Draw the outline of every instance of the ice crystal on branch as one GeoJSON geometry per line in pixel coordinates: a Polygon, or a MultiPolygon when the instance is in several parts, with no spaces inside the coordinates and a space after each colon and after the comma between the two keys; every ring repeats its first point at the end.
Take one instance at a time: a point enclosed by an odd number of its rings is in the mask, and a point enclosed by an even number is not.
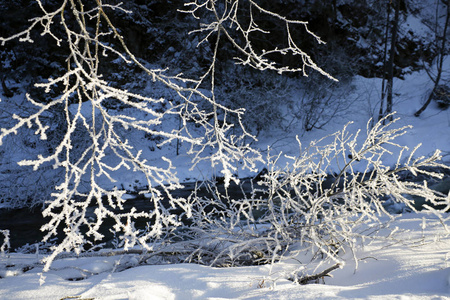
{"type": "MultiPolygon", "coordinates": [[[[423,197],[430,202],[422,208],[438,216],[444,225],[447,218],[445,213],[450,207],[449,197],[429,188],[426,183],[412,182],[402,179],[405,172],[422,173],[437,179],[442,178],[443,174],[426,170],[439,168],[448,169],[446,165],[439,163],[441,156],[439,150],[429,157],[414,157],[417,148],[410,150],[396,143],[396,139],[406,133],[409,126],[397,128],[393,125],[398,119],[383,125],[386,119],[382,119],[371,129],[368,124],[365,138],[360,145],[360,133],[352,134],[347,129],[348,125],[342,130],[320,140],[314,141],[305,149],[299,141],[299,154],[295,156],[285,156],[286,164],[283,168],[280,162],[281,154],[272,156],[269,152],[266,162],[268,171],[259,182],[259,191],[254,187],[251,195],[242,194],[241,199],[229,199],[226,194],[218,195],[210,214],[216,214],[216,218],[205,221],[199,216],[195,229],[195,235],[213,237],[207,242],[201,240],[195,252],[189,259],[196,261],[200,258],[210,264],[222,266],[274,262],[299,252],[288,249],[299,249],[304,252],[315,253],[314,259],[331,260],[335,263],[343,264],[341,257],[348,249],[354,254],[357,247],[366,239],[375,238],[375,232],[382,228],[387,229],[388,223],[381,222],[383,215],[393,219],[396,215],[386,207],[390,201],[408,210],[417,211],[413,196],[423,197]],[[393,155],[397,157],[397,164],[393,166],[385,165],[382,161],[393,155]]],[[[207,201],[197,197],[194,202],[198,207],[206,207],[207,201]]],[[[200,215],[205,215],[204,211],[196,210],[200,215]]]]}
{"type": "Polygon", "coordinates": [[[320,68],[310,57],[307,53],[300,49],[296,42],[291,35],[292,28],[303,30],[313,37],[320,44],[324,42],[308,28],[308,22],[296,20],[291,20],[272,11],[267,10],[255,1],[250,0],[242,2],[237,0],[225,1],[196,0],[185,4],[188,9],[185,11],[194,15],[201,15],[206,11],[211,12],[213,21],[205,24],[199,29],[193,32],[205,32],[206,34],[204,41],[217,32],[222,32],[226,38],[239,52],[241,56],[236,57],[237,61],[242,64],[247,65],[259,70],[272,70],[279,73],[290,72],[302,72],[303,75],[307,76],[307,68],[310,68],[333,80],[337,80],[320,68]],[[276,22],[281,23],[286,29],[286,40],[283,46],[279,48],[267,49],[260,49],[255,45],[254,40],[261,37],[261,33],[266,38],[270,39],[271,32],[259,24],[257,20],[257,15],[263,15],[267,18],[271,18],[276,22]],[[274,55],[287,55],[298,56],[298,66],[285,66],[281,65],[271,58],[274,55]]]}

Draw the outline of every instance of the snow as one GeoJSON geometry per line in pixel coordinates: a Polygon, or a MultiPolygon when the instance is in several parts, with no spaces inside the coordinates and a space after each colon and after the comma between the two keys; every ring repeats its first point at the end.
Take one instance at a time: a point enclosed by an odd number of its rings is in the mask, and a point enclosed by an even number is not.
{"type": "MultiPolygon", "coordinates": [[[[450,299],[450,236],[443,226],[422,213],[405,213],[391,223],[390,228],[398,228],[397,233],[389,238],[368,240],[356,252],[356,263],[351,252],[343,254],[345,266],[332,272],[332,276],[313,284],[300,285],[288,280],[293,273],[301,274],[303,266],[298,261],[305,262],[308,258],[302,254],[293,259],[278,262],[272,265],[232,268],[216,268],[193,264],[139,265],[139,256],[130,254],[118,256],[69,258],[56,260],[45,276],[45,283],[41,285],[40,281],[43,267],[38,262],[42,255],[11,253],[0,256],[0,299],[61,299],[78,296],[82,299],[296,299],[450,299]],[[23,266],[34,266],[31,270],[24,270],[23,266]]],[[[417,72],[406,76],[404,80],[396,80],[394,84],[396,97],[394,108],[399,111],[400,122],[396,125],[414,124],[414,128],[398,142],[412,147],[419,142],[424,143],[417,155],[428,155],[438,148],[447,153],[443,160],[449,162],[450,140],[450,111],[440,111],[433,104],[418,118],[412,116],[421,104],[431,85],[425,72],[417,72]]],[[[353,82],[355,88],[349,98],[355,97],[359,100],[348,109],[347,118],[337,118],[323,130],[305,133],[301,137],[302,143],[336,131],[351,119],[354,123],[351,128],[364,130],[368,120],[373,112],[366,107],[375,107],[381,85],[379,80],[357,77],[353,82]]],[[[185,157],[172,157],[180,179],[191,179],[197,171],[204,176],[209,172],[206,165],[189,172],[185,157]]],[[[295,154],[298,150],[295,140],[296,129],[289,134],[285,133],[283,143],[275,144],[274,148],[287,154],[295,154]]],[[[258,146],[273,141],[277,134],[273,132],[261,136],[258,146]]],[[[331,265],[317,265],[312,268],[320,272],[331,265]]]]}
{"type": "MultiPolygon", "coordinates": [[[[78,296],[82,299],[261,299],[450,299],[450,236],[437,221],[428,221],[422,232],[421,226],[424,216],[419,213],[402,215],[390,225],[399,228],[397,234],[387,240],[374,240],[358,250],[356,254],[359,261],[356,269],[351,253],[344,254],[346,264],[344,268],[335,270],[322,282],[305,285],[300,285],[288,280],[290,273],[298,272],[299,264],[293,259],[280,262],[272,265],[232,268],[215,268],[194,264],[154,265],[138,266],[137,256],[129,255],[106,257],[67,258],[55,261],[50,271],[45,274],[46,280],[42,286],[39,282],[42,266],[37,266],[27,272],[10,270],[0,281],[0,299],[60,299],[71,296],[78,296]],[[135,266],[118,272],[117,267],[135,266]]],[[[0,265],[5,265],[15,261],[17,266],[38,261],[35,254],[11,254],[0,257],[0,265]]],[[[307,259],[302,255],[297,256],[297,260],[307,259]]],[[[319,272],[328,266],[318,266],[319,272]]]]}
{"type": "MultiPolygon", "coordinates": [[[[42,266],[39,262],[43,255],[12,253],[0,255],[0,299],[61,299],[78,296],[82,299],[306,299],[450,299],[450,235],[437,220],[431,220],[423,213],[405,213],[390,224],[391,229],[398,227],[396,234],[387,238],[368,240],[357,249],[354,257],[350,250],[342,256],[345,266],[332,272],[332,276],[313,284],[299,285],[287,279],[294,274],[301,274],[304,265],[298,262],[306,262],[310,258],[301,253],[294,259],[284,260],[271,265],[233,268],[216,268],[194,264],[141,265],[138,255],[131,254],[111,256],[68,258],[55,260],[48,272],[44,273],[45,283],[41,284],[42,266]]],[[[395,126],[414,125],[412,129],[397,141],[402,145],[407,145],[412,149],[418,142],[423,144],[415,155],[429,155],[437,149],[442,149],[445,163],[450,163],[450,109],[443,111],[438,109],[433,102],[419,118],[412,116],[420,107],[433,85],[425,71],[412,73],[394,81],[395,109],[400,119],[395,126]]],[[[264,150],[268,144],[276,151],[291,155],[298,154],[297,134],[304,145],[341,129],[348,121],[352,121],[351,130],[365,129],[369,118],[376,116],[381,87],[381,79],[355,77],[352,83],[354,90],[344,96],[354,102],[344,114],[336,118],[321,130],[303,132],[298,128],[291,128],[290,132],[263,132],[255,145],[264,150]]],[[[221,172],[203,163],[191,171],[187,155],[175,156],[175,149],[173,145],[161,150],[144,149],[144,155],[150,155],[153,166],[167,166],[159,157],[166,156],[172,160],[180,180],[188,182],[197,179],[208,179],[221,172]]],[[[428,29],[417,18],[410,16],[407,23],[419,37],[428,36],[428,29]]],[[[142,179],[131,173],[123,173],[120,178],[126,189],[130,188],[142,179]]],[[[315,265],[311,268],[320,272],[332,265],[315,265]]],[[[83,114],[88,117],[92,108],[83,103],[83,114]]],[[[450,70],[450,60],[446,59],[444,70],[450,70]]],[[[237,174],[242,177],[253,175],[247,171],[237,174]]],[[[138,140],[140,136],[130,136],[130,139],[138,140]]],[[[395,160],[384,162],[393,165],[395,160]]],[[[127,193],[124,198],[133,199],[127,193]]]]}
{"type": "MultiPolygon", "coordinates": [[[[408,146],[410,150],[420,143],[422,144],[416,154],[418,156],[428,156],[438,148],[445,153],[443,161],[450,162],[450,110],[440,110],[434,101],[429,106],[418,118],[413,115],[422,105],[433,88],[433,83],[427,75],[425,70],[405,75],[404,79],[394,78],[394,104],[395,118],[400,118],[395,127],[410,125],[412,126],[405,135],[397,139],[398,144],[408,146]]],[[[352,92],[345,95],[347,100],[355,102],[342,115],[332,120],[332,122],[321,130],[315,130],[301,134],[301,129],[294,129],[289,132],[270,132],[265,135],[260,136],[258,146],[263,150],[268,144],[273,149],[289,155],[298,155],[298,146],[294,138],[298,134],[304,147],[312,141],[333,133],[341,129],[349,121],[353,122],[349,128],[354,132],[359,129],[364,133],[369,119],[377,117],[381,90],[381,79],[356,76],[351,84],[355,87],[352,92]]],[[[444,63],[444,69],[450,69],[450,60],[448,57],[444,63]]],[[[446,74],[442,82],[450,80],[450,75],[446,74]]],[[[394,164],[396,161],[385,161],[386,164],[394,164]]]]}

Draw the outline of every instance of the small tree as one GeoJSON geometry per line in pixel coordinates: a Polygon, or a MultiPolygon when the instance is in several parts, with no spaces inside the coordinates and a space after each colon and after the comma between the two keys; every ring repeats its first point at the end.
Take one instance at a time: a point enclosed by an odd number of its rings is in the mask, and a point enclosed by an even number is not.
{"type": "MultiPolygon", "coordinates": [[[[271,155],[269,148],[267,160],[267,171],[251,194],[233,200],[217,191],[213,209],[207,212],[203,209],[210,203],[208,199],[194,198],[194,207],[203,207],[194,211],[194,218],[197,222],[190,230],[196,242],[188,241],[192,250],[186,259],[219,266],[233,266],[268,263],[288,258],[301,252],[309,252],[313,261],[330,262],[344,265],[342,255],[350,250],[357,264],[356,248],[371,238],[383,238],[375,234],[381,229],[388,229],[388,223],[381,220],[384,215],[390,220],[395,219],[395,212],[388,208],[394,204],[404,210],[416,211],[417,207],[412,196],[422,196],[429,201],[422,208],[437,215],[444,226],[449,218],[444,212],[450,209],[450,195],[443,195],[429,188],[426,182],[409,182],[403,179],[409,174],[422,174],[439,180],[444,175],[434,171],[447,166],[438,162],[441,156],[439,150],[429,157],[414,157],[418,147],[411,150],[396,143],[395,139],[405,134],[410,126],[395,128],[396,119],[389,123],[390,114],[371,127],[368,121],[365,137],[360,141],[360,131],[352,135],[348,130],[349,124],[340,131],[310,144],[305,148],[298,139],[299,153],[294,156],[271,155]],[[388,157],[397,156],[397,163],[392,167],[382,163],[388,157]],[[218,218],[202,218],[206,214],[215,214],[218,218]],[[288,162],[283,166],[278,161],[282,159],[288,162]]],[[[298,268],[304,268],[310,262],[304,261],[298,268]]]]}
{"type": "Polygon", "coordinates": [[[385,45],[384,54],[384,71],[383,77],[381,98],[379,114],[379,120],[384,118],[384,116],[392,114],[393,110],[393,90],[394,68],[394,60],[396,52],[396,48],[398,32],[399,23],[400,5],[400,0],[395,0],[386,5],[387,9],[387,25],[389,22],[390,10],[392,5],[394,12],[394,19],[392,25],[390,47],[389,56],[389,60],[386,60],[387,52],[387,45],[388,39],[389,27],[390,26],[386,25],[385,45]],[[384,100],[385,96],[387,97],[386,102],[386,108],[384,111],[384,100]],[[387,88],[387,96],[385,89],[385,81],[387,81],[386,90],[387,88]]]}
{"type": "Polygon", "coordinates": [[[439,10],[439,3],[436,4],[436,25],[435,29],[436,39],[436,43],[438,51],[437,55],[436,64],[436,72],[427,72],[430,78],[434,82],[433,88],[424,104],[414,115],[417,117],[426,109],[431,102],[435,94],[438,90],[443,70],[444,59],[447,54],[447,34],[448,28],[450,21],[450,1],[441,0],[441,1],[446,7],[446,13],[441,36],[439,36],[438,28],[439,10]],[[439,41],[441,42],[439,46],[439,41]]]}
{"type": "Polygon", "coordinates": [[[279,72],[307,72],[307,68],[311,68],[327,76],[297,45],[290,35],[291,27],[300,27],[322,43],[320,39],[308,30],[307,23],[288,19],[266,10],[253,1],[248,1],[243,8],[239,1],[220,1],[198,0],[188,3],[186,12],[194,16],[205,15],[208,22],[195,32],[204,35],[202,42],[212,41],[214,51],[211,65],[199,79],[186,78],[181,75],[171,75],[164,70],[150,68],[130,51],[118,29],[109,16],[116,11],[131,14],[119,5],[107,4],[100,0],[89,2],[78,0],[64,0],[50,11],[43,1],[35,0],[43,15],[31,19],[28,28],[9,37],[0,37],[1,45],[16,39],[25,42],[32,42],[31,32],[42,25],[42,35],[50,35],[56,44],[68,50],[67,67],[64,73],[35,85],[47,93],[62,86],[62,92],[45,103],[26,95],[34,111],[26,115],[13,114],[12,123],[1,130],[0,143],[11,134],[16,134],[26,126],[31,127],[42,141],[48,139],[49,125],[43,121],[47,112],[62,106],[64,123],[62,136],[52,152],[21,161],[19,165],[32,167],[34,171],[47,164],[64,171],[64,178],[55,189],[42,214],[51,219],[42,229],[47,232],[44,242],[62,231],[63,237],[50,256],[46,258],[45,271],[57,255],[64,251],[82,252],[90,241],[99,241],[105,236],[98,231],[106,218],[114,222],[113,230],[121,235],[122,245],[127,249],[137,243],[150,250],[148,242],[160,238],[180,225],[179,215],[173,212],[181,208],[189,218],[193,210],[188,200],[171,197],[171,190],[181,187],[170,160],[163,157],[167,167],[153,167],[127,137],[130,131],[137,131],[161,137],[161,147],[175,140],[191,145],[188,154],[192,155],[192,167],[203,161],[209,161],[213,167],[219,165],[227,187],[231,181],[239,182],[233,175],[239,162],[242,167],[254,170],[256,161],[261,161],[261,155],[243,142],[245,137],[253,138],[242,128],[240,136],[230,134],[230,128],[241,125],[242,109],[228,109],[217,102],[215,90],[215,74],[217,50],[224,36],[240,53],[237,62],[262,70],[271,70],[279,72]],[[166,100],[135,93],[108,85],[108,76],[100,72],[107,56],[112,56],[142,70],[155,82],[174,92],[180,99],[179,104],[167,105],[165,111],[156,111],[154,107],[166,100]],[[147,188],[143,193],[151,195],[149,211],[124,210],[123,189],[108,189],[101,183],[105,180],[116,183],[118,171],[131,169],[144,175],[147,188]],[[269,34],[254,22],[252,17],[255,12],[267,15],[285,24],[287,32],[286,46],[281,49],[255,49],[251,38],[254,32],[269,34]],[[269,58],[273,55],[288,53],[299,56],[298,66],[279,66],[269,58]],[[135,218],[148,218],[152,223],[150,230],[144,233],[134,227],[135,218]],[[155,129],[157,125],[165,122],[172,125],[173,116],[182,120],[182,127],[175,126],[167,131],[155,129]],[[245,9],[251,21],[242,25],[237,12],[245,9]],[[120,102],[125,109],[121,111],[107,109],[111,102],[120,102]],[[189,126],[192,122],[202,129],[201,135],[192,133],[189,126]],[[84,143],[75,145],[74,138],[80,135],[87,137],[84,143]],[[229,115],[235,115],[235,124],[229,124],[229,115]]]}

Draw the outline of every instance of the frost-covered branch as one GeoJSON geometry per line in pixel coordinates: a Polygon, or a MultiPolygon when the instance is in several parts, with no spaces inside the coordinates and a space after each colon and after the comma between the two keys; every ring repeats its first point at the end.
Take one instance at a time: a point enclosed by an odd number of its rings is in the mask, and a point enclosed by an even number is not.
{"type": "Polygon", "coordinates": [[[290,72],[302,72],[303,76],[307,76],[307,68],[310,68],[333,80],[338,81],[318,66],[307,53],[300,49],[291,34],[294,26],[296,31],[299,27],[315,39],[318,44],[325,43],[308,28],[308,22],[296,20],[292,20],[264,8],[256,2],[251,0],[245,1],[222,1],[196,0],[185,4],[188,8],[187,12],[194,15],[201,14],[205,11],[212,13],[214,17],[214,21],[203,25],[203,27],[193,32],[206,32],[205,40],[215,32],[223,32],[228,41],[239,51],[242,57],[235,57],[242,65],[247,65],[260,70],[271,70],[279,73],[290,72]],[[270,36],[270,32],[262,27],[258,22],[256,17],[257,13],[262,14],[273,19],[282,24],[285,29],[286,37],[285,45],[280,48],[268,49],[258,49],[253,42],[255,34],[261,34],[265,36],[270,36]],[[298,67],[294,66],[282,66],[270,57],[274,55],[287,55],[298,56],[298,67]]]}
{"type": "Polygon", "coordinates": [[[195,32],[205,35],[201,43],[212,43],[213,52],[210,64],[199,78],[189,78],[150,66],[132,53],[111,16],[117,11],[130,14],[119,5],[105,4],[101,1],[65,0],[51,13],[37,0],[43,16],[32,19],[28,29],[9,37],[0,39],[3,44],[15,38],[30,42],[31,32],[42,26],[41,33],[51,35],[61,47],[67,48],[66,68],[64,72],[35,85],[46,93],[60,91],[48,101],[26,97],[32,112],[12,115],[13,123],[0,130],[0,143],[30,127],[41,141],[49,138],[53,129],[49,120],[56,110],[60,118],[57,124],[59,131],[54,147],[45,153],[23,159],[19,164],[37,170],[52,167],[63,171],[45,205],[43,213],[50,220],[41,229],[46,232],[44,242],[62,233],[62,237],[45,261],[45,271],[62,252],[81,253],[105,239],[108,233],[101,229],[106,226],[119,241],[117,245],[125,251],[138,245],[149,255],[173,253],[180,254],[183,261],[223,266],[265,263],[271,263],[291,254],[294,247],[342,264],[341,252],[355,249],[358,241],[364,239],[367,223],[380,221],[380,215],[392,216],[386,204],[390,201],[412,210],[416,209],[411,196],[425,197],[430,205],[423,207],[441,217],[441,207],[449,209],[449,198],[428,188],[427,183],[409,182],[401,177],[407,172],[439,178],[440,174],[428,168],[447,168],[438,162],[441,154],[417,158],[414,151],[395,143],[397,138],[404,134],[408,127],[394,128],[395,121],[383,126],[385,119],[368,129],[362,144],[360,133],[350,134],[346,127],[341,131],[311,144],[305,150],[298,140],[300,152],[295,156],[272,155],[269,148],[267,159],[247,141],[255,139],[243,126],[244,111],[239,108],[231,109],[222,104],[216,92],[216,64],[220,47],[225,39],[238,50],[240,63],[261,70],[304,73],[309,68],[334,79],[312,61],[298,46],[291,33],[298,26],[318,42],[323,42],[308,29],[306,22],[291,20],[268,10],[253,1],[221,1],[199,0],[188,3],[188,13],[204,19],[205,25],[195,32]],[[157,163],[147,156],[132,137],[136,133],[158,137],[159,147],[181,140],[186,147],[192,168],[207,162],[223,174],[224,184],[201,182],[189,197],[175,197],[173,191],[182,186],[170,158],[159,157],[157,163]],[[152,80],[152,87],[162,87],[178,97],[176,101],[111,86],[108,65],[113,61],[138,68],[152,80]],[[259,23],[259,13],[281,23],[286,35],[285,46],[272,49],[259,49],[254,42],[255,34],[269,38],[269,32],[259,23]],[[148,200],[146,208],[127,205],[120,173],[132,171],[145,179],[139,192],[148,200]],[[255,182],[241,182],[236,175],[239,167],[255,171],[257,163],[266,163],[267,173],[255,182]],[[299,58],[295,66],[283,66],[273,59],[274,55],[291,55],[299,58]],[[397,156],[396,166],[384,165],[385,157],[397,156]],[[120,103],[120,109],[111,109],[111,103],[120,103]],[[147,228],[137,227],[138,222],[148,224],[147,228]],[[286,166],[279,166],[282,159],[287,161],[286,166]],[[242,191],[240,196],[230,195],[237,191],[242,191]]]}
{"type": "MultiPolygon", "coordinates": [[[[242,194],[241,198],[231,199],[219,194],[207,212],[196,210],[203,214],[217,215],[215,219],[197,222],[196,231],[198,235],[216,236],[213,244],[215,256],[209,262],[216,265],[231,264],[237,265],[260,261],[276,261],[299,251],[315,253],[314,258],[321,260],[330,260],[336,264],[345,264],[341,257],[348,250],[355,254],[355,248],[366,240],[375,237],[374,233],[389,226],[382,221],[383,216],[393,219],[398,210],[427,210],[440,218],[443,225],[447,218],[445,213],[450,207],[449,197],[429,188],[427,182],[408,181],[408,175],[426,174],[430,178],[440,179],[443,175],[435,170],[449,168],[440,162],[441,156],[439,150],[429,157],[415,157],[417,148],[410,150],[396,143],[396,139],[404,134],[408,127],[395,128],[395,120],[383,126],[384,119],[379,121],[371,130],[369,124],[367,134],[362,141],[358,133],[350,134],[347,127],[304,148],[299,141],[299,154],[295,156],[268,155],[267,162],[268,171],[259,182],[259,188],[252,187],[253,194],[242,194]],[[430,203],[419,208],[414,201],[414,197],[423,197],[430,203]],[[393,167],[382,162],[393,156],[397,158],[397,162],[393,167]],[[280,163],[282,158],[288,161],[284,167],[280,163]],[[246,257],[246,260],[235,260],[236,257],[246,257]],[[292,247],[300,250],[292,252],[288,250],[292,247]],[[256,250],[259,256],[253,255],[256,250]]],[[[206,207],[206,200],[199,197],[193,202],[200,207],[206,207]]],[[[212,255],[205,252],[204,260],[212,255]]]]}
{"type": "Polygon", "coordinates": [[[61,133],[56,144],[49,152],[21,160],[20,165],[36,170],[50,167],[63,170],[63,175],[48,198],[43,214],[51,220],[41,228],[46,231],[45,242],[62,232],[63,238],[46,261],[45,271],[60,253],[66,251],[80,253],[105,237],[101,230],[104,220],[113,221],[112,230],[119,235],[125,250],[139,244],[150,250],[148,242],[165,236],[180,225],[180,209],[187,218],[193,215],[190,199],[172,197],[172,190],[182,187],[169,158],[160,158],[165,167],[153,165],[128,137],[132,131],[159,137],[159,147],[178,140],[189,146],[188,154],[192,156],[192,168],[204,161],[210,161],[212,167],[219,169],[224,174],[226,186],[239,181],[235,174],[239,166],[255,171],[255,163],[263,161],[260,153],[245,141],[253,138],[242,125],[243,109],[229,109],[217,101],[215,90],[215,65],[222,36],[226,37],[245,56],[240,62],[262,70],[269,69],[280,73],[302,71],[306,76],[305,67],[309,67],[331,78],[312,61],[308,55],[300,50],[290,35],[291,26],[301,26],[319,42],[319,38],[309,31],[305,22],[293,21],[266,10],[250,0],[250,11],[242,10],[253,20],[253,10],[258,10],[285,23],[288,36],[288,45],[282,49],[256,49],[248,37],[253,31],[263,32],[254,21],[247,28],[238,17],[241,9],[236,1],[219,4],[211,1],[193,2],[189,13],[195,16],[198,10],[205,8],[217,18],[199,31],[211,36],[217,32],[211,65],[200,78],[187,78],[181,74],[171,75],[170,71],[150,67],[132,53],[110,15],[115,13],[132,14],[119,5],[106,4],[102,1],[64,0],[52,12],[40,0],[36,0],[42,15],[30,20],[28,28],[9,37],[0,37],[1,45],[15,39],[31,42],[32,32],[40,29],[42,35],[50,35],[57,45],[67,50],[66,71],[34,85],[47,93],[59,90],[59,95],[45,101],[27,96],[27,100],[34,111],[29,114],[13,115],[13,124],[1,129],[0,142],[14,134],[18,134],[26,127],[33,128],[41,140],[47,139],[52,128],[48,124],[48,111],[60,111],[61,123],[57,124],[61,133]],[[110,57],[138,68],[149,76],[153,82],[175,92],[179,99],[176,103],[110,85],[106,65],[111,61],[110,57]],[[120,172],[130,170],[143,174],[145,189],[139,192],[149,196],[149,210],[125,209],[123,196],[126,192],[119,182],[120,172]],[[267,58],[272,54],[288,52],[300,57],[302,67],[279,66],[267,58]],[[137,219],[147,219],[152,223],[147,232],[134,226],[137,219]],[[231,36],[228,28],[231,24],[246,38],[243,42],[231,36]],[[108,110],[110,102],[121,103],[122,110],[108,110]],[[179,128],[161,124],[174,124],[177,119],[181,120],[179,128]],[[198,129],[193,132],[190,124],[194,124],[198,129]]]}

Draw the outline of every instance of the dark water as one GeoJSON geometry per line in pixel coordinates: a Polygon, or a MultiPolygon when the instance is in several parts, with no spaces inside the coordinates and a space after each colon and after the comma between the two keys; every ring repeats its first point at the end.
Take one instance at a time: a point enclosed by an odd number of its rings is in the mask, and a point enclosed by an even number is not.
{"type": "MultiPolygon", "coordinates": [[[[37,208],[31,210],[27,208],[19,209],[0,209],[0,230],[5,229],[10,230],[10,238],[11,252],[26,244],[34,244],[40,242],[45,234],[39,229],[49,220],[43,218],[40,208],[37,208]]],[[[239,186],[232,182],[226,193],[223,182],[219,180],[213,185],[217,190],[211,188],[211,184],[205,183],[184,183],[184,188],[178,190],[172,191],[172,196],[176,198],[187,198],[194,193],[199,197],[203,197],[207,199],[213,199],[215,194],[228,195],[228,199],[241,199],[245,197],[250,198],[252,189],[256,188],[261,190],[261,186],[257,186],[256,183],[260,178],[253,179],[247,178],[242,180],[239,186]]],[[[139,212],[141,211],[148,212],[152,210],[153,206],[150,199],[136,193],[129,194],[134,197],[126,201],[123,212],[129,211],[133,206],[139,212]]],[[[107,240],[114,238],[109,230],[114,224],[113,219],[105,219],[102,225],[101,233],[105,235],[107,240]]],[[[437,170],[445,174],[445,178],[440,183],[447,183],[443,190],[439,190],[447,195],[450,184],[450,170],[437,170]]],[[[151,220],[140,218],[135,221],[135,227],[139,229],[145,229],[151,220]]],[[[411,177],[407,174],[403,176],[403,180],[423,182],[426,178],[422,175],[416,178],[411,177]]],[[[181,209],[175,210],[171,213],[182,215],[183,211],[181,209]]],[[[168,207],[168,200],[164,199],[161,203],[164,207],[168,207]]],[[[416,203],[422,205],[425,199],[415,199],[416,203]]],[[[263,196],[263,191],[253,196],[258,198],[263,196]]],[[[0,246],[2,243],[2,237],[0,234],[0,246]]],[[[183,220],[188,223],[190,220],[183,220]]],[[[92,212],[96,208],[92,207],[92,212]]],[[[206,209],[212,209],[212,206],[206,209]]]]}
{"type": "MultiPolygon", "coordinates": [[[[30,208],[22,208],[18,209],[0,209],[0,230],[7,229],[10,231],[10,252],[26,244],[32,245],[41,241],[45,234],[39,229],[48,222],[49,218],[43,218],[41,208],[28,209],[30,208]]],[[[210,189],[206,183],[184,183],[184,188],[172,192],[172,196],[176,198],[187,198],[195,191],[196,195],[200,197],[212,197],[215,192],[210,189]]],[[[130,199],[125,202],[124,209],[120,212],[126,212],[134,207],[139,212],[147,212],[152,210],[153,206],[150,199],[136,193],[129,193],[130,199]]],[[[250,191],[252,190],[251,179],[242,179],[239,187],[233,182],[227,192],[230,199],[237,199],[250,196],[250,191]]],[[[105,235],[106,240],[112,239],[113,237],[109,230],[114,224],[113,219],[105,219],[102,224],[101,233],[105,235]]],[[[135,220],[135,227],[139,229],[145,229],[151,220],[143,218],[135,220]]],[[[225,189],[222,182],[218,182],[216,185],[218,192],[224,195],[225,189]]],[[[171,212],[180,215],[184,212],[180,209],[176,209],[171,212]]],[[[168,207],[168,200],[164,199],[161,203],[163,206],[168,207]]],[[[0,234],[0,246],[2,243],[2,237],[0,234]]],[[[92,213],[95,208],[92,206],[92,213]]]]}
{"type": "MultiPolygon", "coordinates": [[[[10,232],[10,240],[11,250],[13,250],[28,243],[33,244],[42,240],[43,234],[40,230],[41,226],[47,222],[43,217],[40,209],[35,208],[35,209],[22,208],[20,209],[0,209],[0,229],[8,229],[10,232]]],[[[1,234],[0,236],[0,244],[3,243],[1,234]]]]}

